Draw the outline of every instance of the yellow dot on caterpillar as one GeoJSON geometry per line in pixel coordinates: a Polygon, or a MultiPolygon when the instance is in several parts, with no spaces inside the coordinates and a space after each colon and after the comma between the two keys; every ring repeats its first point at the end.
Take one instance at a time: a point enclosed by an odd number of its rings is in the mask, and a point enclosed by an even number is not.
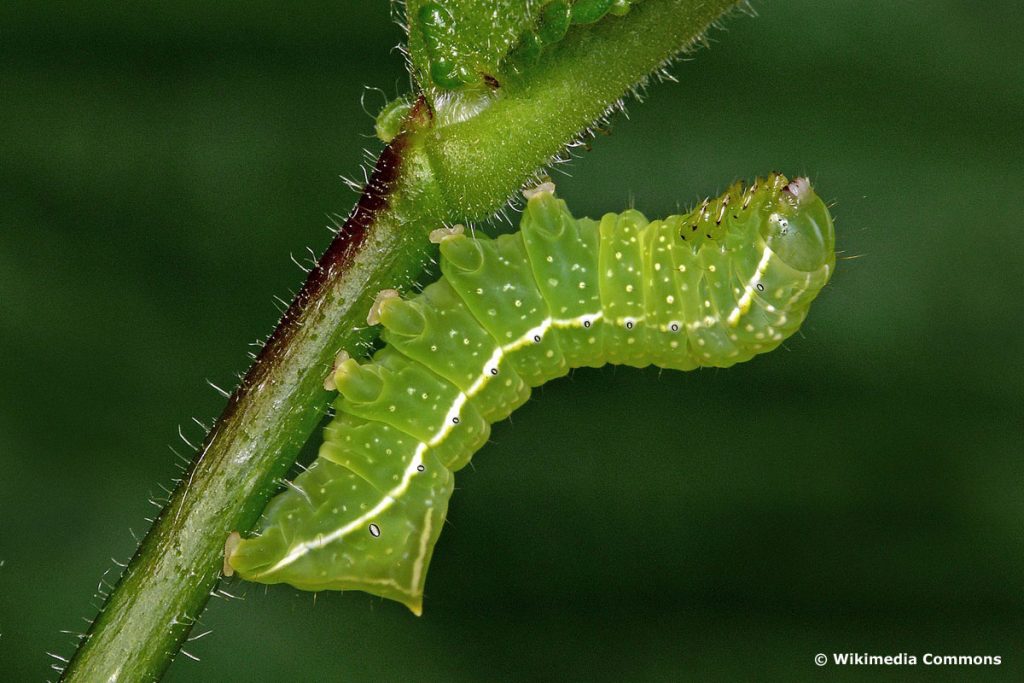
{"type": "Polygon", "coordinates": [[[625,287],[627,293],[632,293],[634,289],[633,285],[627,285],[626,288],[625,287]]]}
{"type": "Polygon", "coordinates": [[[586,287],[586,283],[581,281],[579,284],[579,289],[585,289],[586,287]]]}
{"type": "Polygon", "coordinates": [[[670,347],[674,349],[678,347],[679,345],[680,344],[676,341],[671,341],[670,343],[670,347]]]}
{"type": "Polygon", "coordinates": [[[548,358],[552,358],[554,354],[553,351],[550,350],[546,352],[545,356],[548,358]]]}
{"type": "Polygon", "coordinates": [[[554,259],[553,260],[553,256],[550,255],[546,257],[546,261],[549,263],[552,263],[554,259]]]}
{"type": "Polygon", "coordinates": [[[709,265],[708,270],[711,272],[716,272],[716,266],[714,265],[709,265]]]}
{"type": "Polygon", "coordinates": [[[655,263],[654,267],[655,271],[660,271],[661,269],[661,264],[659,263],[655,263]]]}
{"type": "Polygon", "coordinates": [[[522,305],[522,301],[520,300],[515,300],[514,305],[517,307],[521,307],[522,305]]]}
{"type": "Polygon", "coordinates": [[[620,252],[615,252],[614,256],[616,260],[621,260],[622,256],[622,253],[620,252]]]}
{"type": "Polygon", "coordinates": [[[745,325],[745,329],[747,332],[751,332],[755,330],[754,325],[750,324],[745,325]]]}
{"type": "Polygon", "coordinates": [[[682,273],[686,272],[686,267],[685,265],[681,265],[678,267],[678,271],[682,273]]]}
{"type": "Polygon", "coordinates": [[[675,300],[674,296],[670,295],[669,294],[666,298],[666,303],[671,304],[673,304],[675,300]]]}
{"type": "Polygon", "coordinates": [[[703,346],[706,345],[706,341],[702,338],[699,338],[697,342],[699,346],[703,346]]]}
{"type": "Polygon", "coordinates": [[[705,300],[704,302],[704,306],[707,308],[709,308],[711,307],[711,303],[709,300],[705,300]]]}

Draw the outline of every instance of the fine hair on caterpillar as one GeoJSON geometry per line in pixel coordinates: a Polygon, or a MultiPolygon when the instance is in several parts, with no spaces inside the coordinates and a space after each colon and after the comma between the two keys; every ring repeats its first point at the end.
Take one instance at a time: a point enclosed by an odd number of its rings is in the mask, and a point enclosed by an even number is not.
{"type": "Polygon", "coordinates": [[[468,236],[458,228],[433,232],[432,239],[440,244],[442,278],[406,300],[387,290],[375,300],[369,322],[382,324],[384,345],[367,363],[340,354],[326,385],[340,392],[315,463],[269,504],[257,534],[227,547],[225,566],[251,582],[287,583],[304,590],[361,590],[402,602],[419,615],[429,561],[444,522],[455,475],[487,441],[492,423],[504,419],[530,397],[531,389],[580,367],[612,364],[685,370],[701,367],[727,367],[774,349],[801,326],[812,301],[830,279],[835,263],[833,224],[828,210],[806,179],[772,174],[748,185],[738,184],[686,214],[651,221],[634,209],[593,220],[573,217],[549,183],[528,192],[519,232],[494,238],[468,236]]]}

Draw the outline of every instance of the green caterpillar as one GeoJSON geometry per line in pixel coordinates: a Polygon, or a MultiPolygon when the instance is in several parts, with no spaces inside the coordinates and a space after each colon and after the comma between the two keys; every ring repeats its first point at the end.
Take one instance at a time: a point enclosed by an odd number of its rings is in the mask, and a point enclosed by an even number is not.
{"type": "Polygon", "coordinates": [[[386,346],[364,365],[343,356],[329,380],[338,387],[337,415],[327,427],[317,461],[267,506],[260,532],[247,540],[232,539],[226,550],[226,569],[254,582],[290,584],[304,590],[357,589],[402,602],[419,615],[426,573],[458,471],[487,440],[491,424],[504,418],[528,399],[532,388],[566,374],[571,368],[611,363],[688,370],[703,366],[726,367],[772,349],[797,330],[834,268],[834,232],[829,212],[806,180],[773,174],[746,187],[739,183],[685,215],[651,222],[634,209],[595,220],[574,218],[546,185],[532,192],[521,221],[521,231],[495,239],[471,238],[454,231],[440,231],[442,278],[411,298],[379,297],[369,321],[383,323],[386,346]]]}

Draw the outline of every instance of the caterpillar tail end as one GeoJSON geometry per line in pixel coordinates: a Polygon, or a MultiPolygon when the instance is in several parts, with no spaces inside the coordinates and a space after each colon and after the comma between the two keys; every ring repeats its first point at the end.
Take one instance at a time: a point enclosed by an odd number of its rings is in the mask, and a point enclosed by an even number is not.
{"type": "Polygon", "coordinates": [[[295,563],[289,562],[289,554],[282,554],[283,547],[277,534],[267,533],[244,540],[237,532],[232,532],[225,543],[224,576],[238,575],[242,580],[266,584],[286,583],[298,589],[308,591],[333,590],[359,590],[402,603],[416,616],[423,616],[423,583],[425,572],[418,577],[420,585],[413,585],[376,573],[369,575],[355,570],[349,577],[331,571],[313,572],[311,577],[305,558],[295,563]],[[322,576],[322,580],[316,580],[316,576],[322,576]]]}
{"type": "Polygon", "coordinates": [[[415,617],[421,617],[423,612],[423,606],[422,595],[420,597],[414,600],[406,600],[402,601],[415,617]]]}

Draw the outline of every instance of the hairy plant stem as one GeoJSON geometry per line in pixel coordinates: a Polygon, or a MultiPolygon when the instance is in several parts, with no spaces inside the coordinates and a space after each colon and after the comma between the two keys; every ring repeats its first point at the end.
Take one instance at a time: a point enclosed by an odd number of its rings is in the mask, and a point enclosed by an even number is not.
{"type": "Polygon", "coordinates": [[[439,126],[430,102],[422,99],[406,122],[406,129],[382,152],[363,196],[293,302],[200,448],[189,471],[143,541],[62,676],[67,681],[151,680],[159,677],[173,659],[219,580],[224,540],[232,530],[249,530],[321,417],[330,396],[321,385],[339,349],[354,350],[373,333],[365,325],[366,312],[379,289],[407,284],[419,275],[428,253],[427,233],[441,224],[490,216],[535,171],[615,104],[628,90],[703,33],[736,0],[647,0],[623,18],[603,23],[562,42],[534,70],[501,86],[481,112],[465,121],[439,126]]]}

